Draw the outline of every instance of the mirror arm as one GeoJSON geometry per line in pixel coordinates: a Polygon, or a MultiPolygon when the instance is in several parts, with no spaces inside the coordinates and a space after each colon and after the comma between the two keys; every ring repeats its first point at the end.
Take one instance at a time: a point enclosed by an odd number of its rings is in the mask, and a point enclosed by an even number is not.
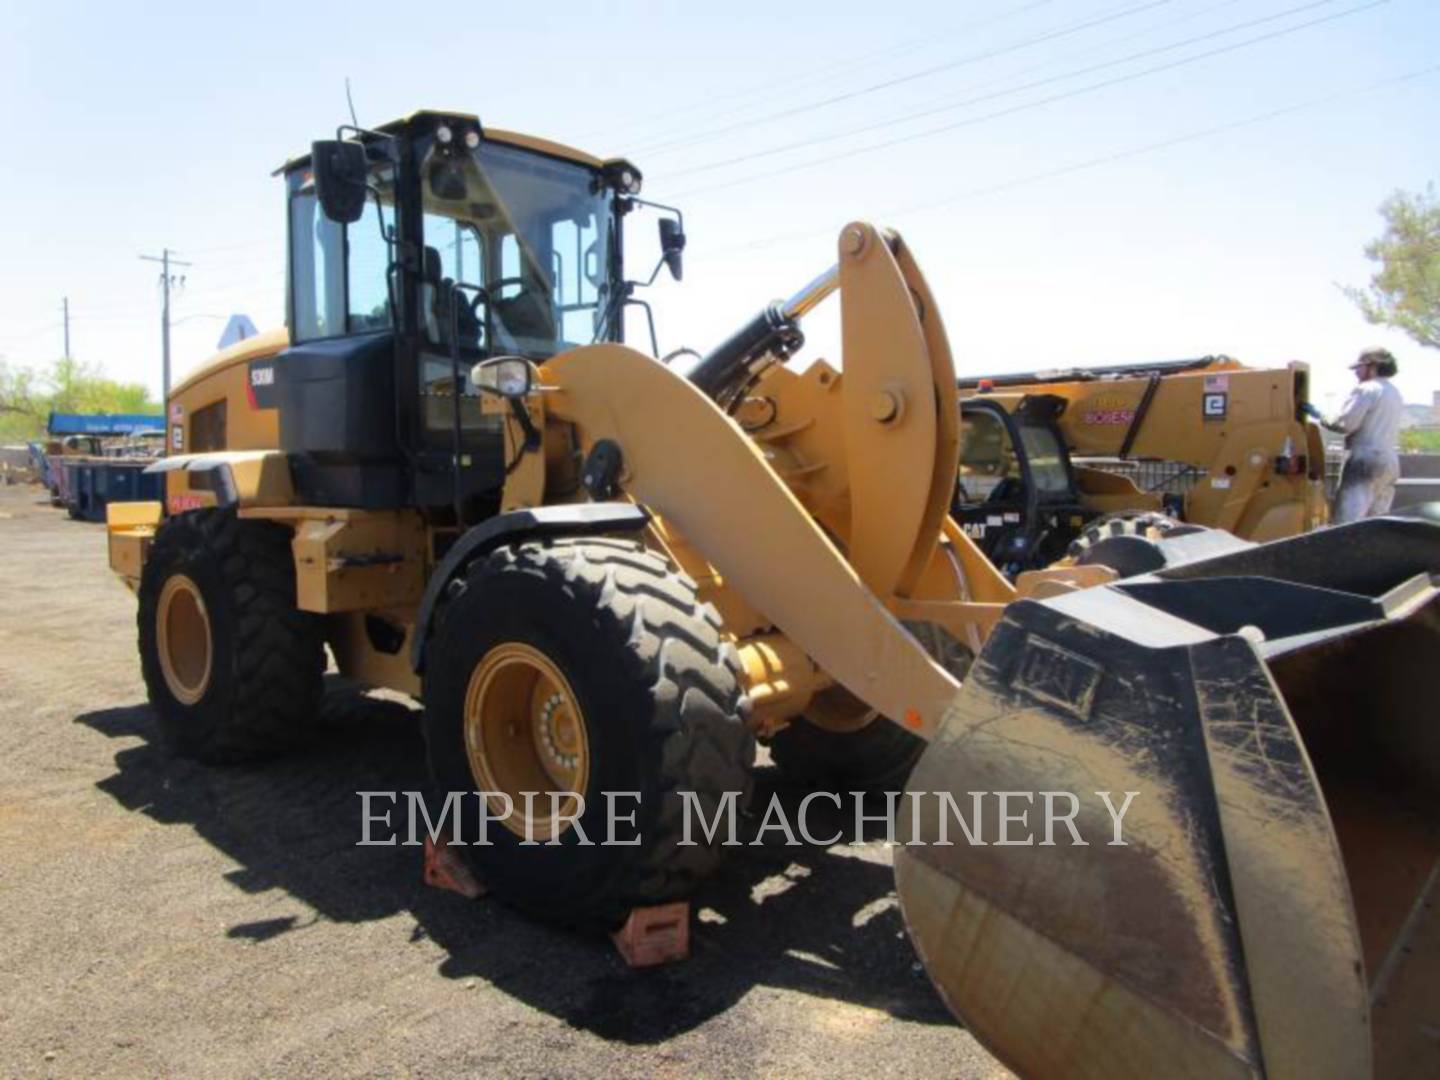
{"type": "Polygon", "coordinates": [[[354,135],[371,137],[379,141],[379,146],[384,146],[387,157],[390,157],[390,148],[396,139],[395,135],[351,125],[342,124],[336,128],[336,140],[343,140],[347,133],[354,135]]]}
{"type": "Polygon", "coordinates": [[[637,306],[644,310],[647,320],[652,348],[652,356],[659,357],[658,339],[652,309],[648,302],[632,296],[626,298],[623,306],[637,306]]]}
{"type": "Polygon", "coordinates": [[[523,431],[525,437],[521,453],[538,451],[541,446],[541,436],[521,398],[511,396],[509,399],[513,415],[523,431]]]}
{"type": "Polygon", "coordinates": [[[652,286],[659,276],[661,269],[665,266],[667,261],[663,253],[653,269],[651,274],[645,282],[643,282],[643,287],[648,287],[652,286]]]}
{"type": "Polygon", "coordinates": [[[627,196],[626,198],[632,203],[667,212],[675,216],[682,232],[684,231],[683,213],[679,208],[644,199],[637,196],[627,196]]]}

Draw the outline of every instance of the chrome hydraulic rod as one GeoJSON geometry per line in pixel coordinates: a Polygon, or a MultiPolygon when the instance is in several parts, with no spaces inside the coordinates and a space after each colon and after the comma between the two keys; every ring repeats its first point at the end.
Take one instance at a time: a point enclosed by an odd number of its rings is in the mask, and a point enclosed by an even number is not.
{"type": "Polygon", "coordinates": [[[785,359],[800,348],[804,341],[799,320],[839,288],[839,267],[835,265],[816,277],[788,299],[773,301],[745,325],[705,356],[690,372],[689,379],[710,397],[717,398],[728,388],[749,377],[751,365],[767,355],[785,359]]]}

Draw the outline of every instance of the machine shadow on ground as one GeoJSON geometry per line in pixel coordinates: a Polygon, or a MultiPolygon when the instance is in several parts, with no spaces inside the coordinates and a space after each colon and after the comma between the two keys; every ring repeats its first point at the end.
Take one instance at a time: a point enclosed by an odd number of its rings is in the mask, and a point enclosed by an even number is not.
{"type": "MultiPolygon", "coordinates": [[[[786,847],[778,832],[767,832],[767,845],[734,847],[724,867],[693,900],[692,957],[684,963],[643,971],[628,970],[604,935],[569,931],[538,923],[491,899],[472,901],[422,885],[419,847],[360,847],[361,807],[356,791],[424,791],[423,749],[415,710],[399,702],[373,697],[333,679],[318,736],[310,746],[277,761],[249,767],[211,768],[173,758],[160,747],[154,716],[146,704],[80,714],[75,720],[111,738],[138,737],[144,742],[116,753],[116,773],[96,785],[123,806],[165,824],[184,824],[239,865],[227,878],[246,892],[284,889],[326,920],[358,923],[409,911],[417,921],[416,940],[431,939],[447,953],[438,970],[445,978],[485,980],[530,1005],[607,1039],[630,1043],[655,1043],[691,1029],[720,1014],[757,986],[783,988],[884,1011],[897,1018],[926,1023],[953,1023],[918,964],[895,905],[891,870],[844,847],[786,847]]],[[[749,840],[773,791],[792,815],[805,791],[786,784],[772,767],[757,770],[755,810],[742,827],[742,839],[749,840]]],[[[262,944],[311,921],[297,915],[229,927],[227,935],[262,944]]],[[[823,799],[810,815],[814,835],[834,834],[842,823],[823,799]]]]}

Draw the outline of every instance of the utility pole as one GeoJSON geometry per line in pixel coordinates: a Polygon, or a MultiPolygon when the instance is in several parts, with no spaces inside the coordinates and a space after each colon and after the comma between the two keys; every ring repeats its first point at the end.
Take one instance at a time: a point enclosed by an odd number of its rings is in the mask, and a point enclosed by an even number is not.
{"type": "Polygon", "coordinates": [[[141,260],[162,263],[161,283],[163,296],[162,315],[162,402],[168,407],[171,378],[170,318],[171,290],[176,283],[171,271],[171,267],[189,267],[191,263],[175,259],[171,250],[167,247],[162,249],[162,256],[140,255],[141,260]]]}
{"type": "Polygon", "coordinates": [[[62,309],[64,332],[64,348],[63,357],[68,360],[71,356],[70,339],[70,320],[68,304],[68,296],[62,298],[62,309]]]}

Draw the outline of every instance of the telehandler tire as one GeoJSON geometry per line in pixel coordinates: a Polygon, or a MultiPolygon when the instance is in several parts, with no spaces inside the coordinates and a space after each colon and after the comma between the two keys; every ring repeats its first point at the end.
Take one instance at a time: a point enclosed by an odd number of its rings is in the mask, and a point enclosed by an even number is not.
{"type": "Polygon", "coordinates": [[[1124,511],[1095,520],[1069,546],[1066,557],[1078,565],[1103,565],[1115,570],[1122,578],[1152,571],[1164,566],[1164,560],[1155,547],[1155,541],[1207,531],[1207,527],[1182,522],[1164,513],[1153,511],[1124,511]]]}
{"type": "Polygon", "coordinates": [[[202,510],[170,517],[158,530],[144,567],[139,590],[138,627],[142,672],[164,743],[175,753],[213,765],[268,756],[294,743],[319,711],[325,660],[319,617],[298,610],[289,531],[265,521],[240,521],[232,511],[202,510]]]}
{"type": "MultiPolygon", "coordinates": [[[[720,861],[728,823],[706,840],[699,813],[708,827],[728,801],[737,820],[751,791],[754,739],[746,727],[739,655],[721,636],[719,614],[698,600],[695,585],[638,542],[602,539],[523,543],[501,548],[473,564],[445,606],[427,657],[424,725],[433,790],[431,820],[437,823],[453,793],[461,793],[460,849],[483,885],[497,897],[540,917],[570,924],[618,926],[631,908],[685,897],[720,861]],[[684,792],[694,793],[688,838],[684,792]],[[549,791],[583,795],[583,804],[567,797],[550,800],[549,791]],[[601,844],[608,838],[639,843],[625,846],[601,844]],[[527,807],[524,792],[537,792],[527,807]]],[[[453,816],[443,830],[453,836],[453,816]]]]}
{"type": "Polygon", "coordinates": [[[1078,559],[1103,540],[1121,537],[1163,537],[1183,525],[1179,520],[1165,513],[1148,511],[1122,511],[1103,516],[1089,523],[1069,546],[1067,554],[1078,559]]]}

